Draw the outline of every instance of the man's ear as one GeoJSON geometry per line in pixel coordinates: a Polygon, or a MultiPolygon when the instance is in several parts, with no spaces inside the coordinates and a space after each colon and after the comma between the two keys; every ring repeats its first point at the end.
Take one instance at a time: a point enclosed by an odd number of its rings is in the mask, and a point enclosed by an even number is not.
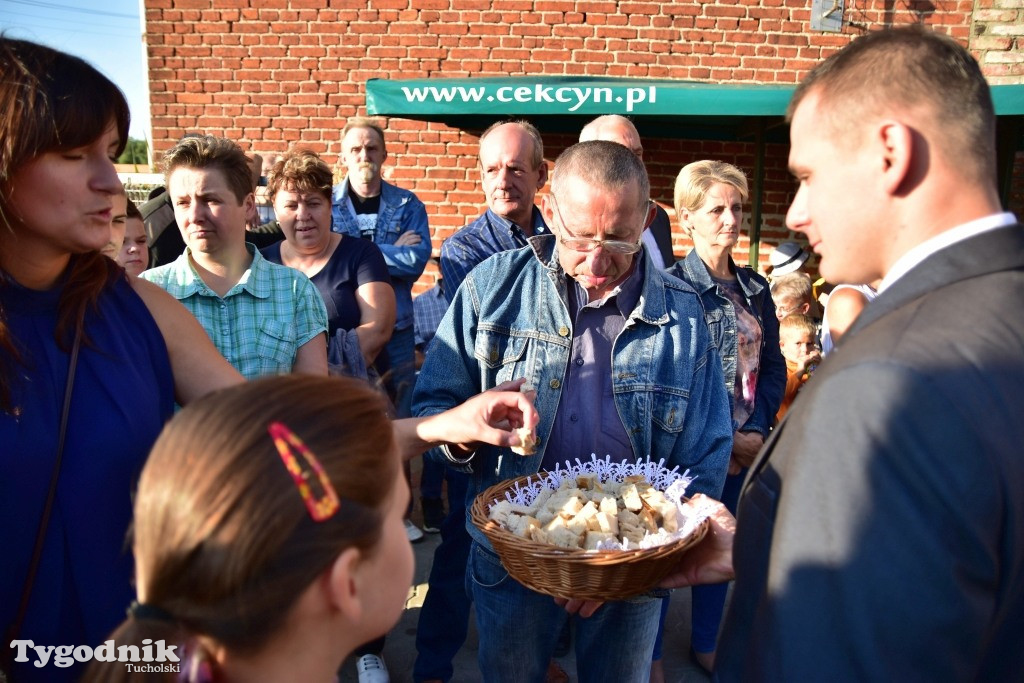
{"type": "Polygon", "coordinates": [[[888,120],[882,122],[876,130],[877,140],[881,152],[883,188],[890,194],[897,194],[903,188],[911,170],[914,148],[914,132],[906,125],[896,121],[888,120]]]}
{"type": "Polygon", "coordinates": [[[541,209],[546,225],[553,230],[554,221],[555,217],[554,206],[551,193],[549,193],[542,196],[541,209]]]}
{"type": "Polygon", "coordinates": [[[799,312],[805,315],[809,313],[811,305],[805,301],[799,308],[799,312]]]}
{"type": "Polygon", "coordinates": [[[256,207],[254,193],[250,191],[243,199],[241,205],[245,210],[247,215],[255,213],[256,207]]]}
{"type": "Polygon", "coordinates": [[[644,230],[647,230],[653,222],[657,214],[657,204],[652,200],[648,200],[648,209],[644,224],[644,230]]]}
{"type": "Polygon", "coordinates": [[[365,607],[363,603],[361,587],[359,583],[357,571],[363,558],[359,549],[354,547],[348,547],[340,554],[326,571],[326,577],[325,587],[329,604],[343,614],[351,623],[358,623],[363,618],[365,607]]]}
{"type": "Polygon", "coordinates": [[[538,170],[539,170],[537,189],[538,190],[542,189],[547,182],[548,178],[548,166],[546,162],[542,159],[538,170]]]}

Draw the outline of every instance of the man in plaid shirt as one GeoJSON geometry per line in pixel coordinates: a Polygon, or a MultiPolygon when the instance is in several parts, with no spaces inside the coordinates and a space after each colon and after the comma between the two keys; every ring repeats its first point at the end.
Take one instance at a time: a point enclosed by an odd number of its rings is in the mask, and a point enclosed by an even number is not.
{"type": "Polygon", "coordinates": [[[246,243],[246,215],[255,207],[250,168],[242,149],[227,139],[205,136],[185,138],[164,155],[166,183],[177,223],[186,244],[186,251],[173,262],[145,272],[141,276],[168,291],[194,314],[224,357],[248,379],[293,371],[327,375],[326,343],[327,315],[323,300],[308,278],[297,270],[267,262],[253,245],[246,243]]]}

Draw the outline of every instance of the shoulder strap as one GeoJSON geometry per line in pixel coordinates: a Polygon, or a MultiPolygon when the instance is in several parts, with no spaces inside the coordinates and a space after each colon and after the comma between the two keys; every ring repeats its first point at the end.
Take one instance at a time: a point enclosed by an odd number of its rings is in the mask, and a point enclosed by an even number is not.
{"type": "Polygon", "coordinates": [[[48,493],[34,543],[34,548],[16,616],[9,628],[6,641],[9,642],[17,637],[26,616],[34,582],[37,573],[58,483],[63,454],[76,367],[83,332],[80,327],[76,332],[70,355],[69,365],[61,416],[56,457],[51,475],[48,493]]]}

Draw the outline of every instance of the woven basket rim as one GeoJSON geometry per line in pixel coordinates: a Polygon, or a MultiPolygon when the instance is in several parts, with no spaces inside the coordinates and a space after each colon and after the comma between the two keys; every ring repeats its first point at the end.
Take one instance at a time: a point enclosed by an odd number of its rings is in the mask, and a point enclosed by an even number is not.
{"type": "Polygon", "coordinates": [[[688,536],[668,543],[647,548],[633,548],[625,550],[587,550],[580,548],[567,548],[539,542],[516,535],[488,517],[488,508],[492,501],[504,500],[506,492],[512,490],[516,485],[525,486],[533,480],[542,479],[547,475],[544,471],[495,484],[477,495],[471,509],[471,521],[493,542],[512,544],[516,551],[528,552],[532,557],[555,558],[582,563],[589,563],[602,566],[610,563],[636,561],[684,550],[694,544],[694,536],[703,537],[708,525],[707,521],[703,522],[688,536]]]}

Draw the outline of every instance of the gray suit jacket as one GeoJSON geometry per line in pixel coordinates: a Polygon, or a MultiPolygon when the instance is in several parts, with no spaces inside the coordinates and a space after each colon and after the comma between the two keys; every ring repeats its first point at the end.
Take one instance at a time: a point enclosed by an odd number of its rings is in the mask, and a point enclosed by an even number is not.
{"type": "Polygon", "coordinates": [[[719,650],[717,675],[723,681],[990,681],[1024,680],[1024,231],[1019,225],[982,234],[934,254],[904,276],[866,308],[835,352],[826,359],[767,443],[744,485],[734,552],[736,583],[719,650]]]}

